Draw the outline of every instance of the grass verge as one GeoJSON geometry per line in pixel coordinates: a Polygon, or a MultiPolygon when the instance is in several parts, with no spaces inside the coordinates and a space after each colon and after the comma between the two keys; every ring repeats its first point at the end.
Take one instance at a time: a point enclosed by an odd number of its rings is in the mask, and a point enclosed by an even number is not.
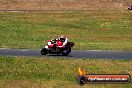
{"type": "MultiPolygon", "coordinates": [[[[131,65],[132,67],[132,61],[130,60],[119,60],[99,59],[77,59],[53,58],[41,57],[43,58],[35,57],[2,57],[1,55],[0,60],[0,87],[3,88],[33,88],[65,88],[69,87],[72,88],[76,88],[80,87],[76,82],[76,77],[78,74],[78,67],[83,66],[86,70],[88,74],[124,74],[129,73],[132,77],[132,70],[131,65]]],[[[105,88],[111,88],[115,87],[120,88],[131,88],[132,86],[132,82],[128,84],[92,84],[84,85],[83,88],[105,88]]]]}
{"type": "Polygon", "coordinates": [[[0,12],[0,47],[5,48],[42,48],[46,43],[47,45],[47,40],[51,39],[52,38],[56,38],[60,36],[61,34],[65,34],[71,41],[75,42],[76,46],[73,48],[76,49],[83,50],[81,49],[90,50],[128,50],[132,51],[132,40],[131,42],[132,36],[132,24],[132,17],[131,12],[125,11],[108,11],[102,10],[104,11],[47,11],[41,12],[37,11],[25,12],[0,12]]]}

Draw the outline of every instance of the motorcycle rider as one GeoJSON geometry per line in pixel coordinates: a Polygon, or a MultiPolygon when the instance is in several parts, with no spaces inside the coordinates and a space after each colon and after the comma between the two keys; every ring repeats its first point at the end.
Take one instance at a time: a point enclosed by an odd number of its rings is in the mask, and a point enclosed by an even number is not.
{"type": "Polygon", "coordinates": [[[59,47],[65,47],[68,41],[68,38],[65,37],[65,35],[61,35],[59,39],[62,43],[62,46],[59,47]]]}
{"type": "Polygon", "coordinates": [[[54,43],[54,44],[53,48],[56,49],[56,45],[55,42],[58,40],[62,42],[62,45],[57,47],[64,48],[68,41],[68,38],[65,37],[65,35],[61,35],[60,38],[56,39],[53,39],[48,42],[48,45],[52,45],[54,43]],[[51,42],[52,42],[52,43],[51,44],[51,42]]]}

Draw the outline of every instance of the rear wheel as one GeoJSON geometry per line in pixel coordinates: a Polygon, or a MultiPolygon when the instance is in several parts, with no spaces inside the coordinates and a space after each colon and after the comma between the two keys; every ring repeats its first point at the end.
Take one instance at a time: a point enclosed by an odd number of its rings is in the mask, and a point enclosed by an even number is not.
{"type": "Polygon", "coordinates": [[[44,55],[48,54],[48,50],[45,48],[44,47],[41,51],[41,54],[44,55]]]}
{"type": "Polygon", "coordinates": [[[64,57],[65,56],[68,55],[71,51],[71,47],[70,47],[66,49],[61,53],[64,57]]]}

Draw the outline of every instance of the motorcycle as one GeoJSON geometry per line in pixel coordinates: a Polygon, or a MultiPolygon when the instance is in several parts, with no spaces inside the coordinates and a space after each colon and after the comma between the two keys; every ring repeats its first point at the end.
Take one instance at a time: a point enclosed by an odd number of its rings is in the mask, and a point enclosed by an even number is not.
{"type": "Polygon", "coordinates": [[[62,54],[60,55],[65,56],[69,54],[70,54],[71,50],[71,47],[75,46],[74,45],[74,43],[73,42],[69,42],[64,46],[62,48],[61,44],[62,46],[62,42],[58,40],[54,39],[55,40],[50,41],[51,43],[49,46],[47,43],[47,47],[46,45],[41,51],[42,56],[43,55],[50,54],[55,54],[59,55],[62,54]]]}

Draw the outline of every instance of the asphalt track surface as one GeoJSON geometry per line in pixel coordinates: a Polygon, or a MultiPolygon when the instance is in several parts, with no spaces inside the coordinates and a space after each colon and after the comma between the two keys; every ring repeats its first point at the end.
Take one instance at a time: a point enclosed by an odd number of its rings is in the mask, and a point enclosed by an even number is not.
{"type": "Polygon", "coordinates": [[[68,58],[81,59],[131,59],[132,61],[132,51],[109,51],[93,50],[72,50],[72,51],[68,56],[64,56],[50,55],[41,55],[40,50],[41,49],[4,49],[6,48],[2,49],[1,47],[0,52],[0,56],[24,56],[39,57],[59,57],[57,58],[62,57],[68,58]]]}

